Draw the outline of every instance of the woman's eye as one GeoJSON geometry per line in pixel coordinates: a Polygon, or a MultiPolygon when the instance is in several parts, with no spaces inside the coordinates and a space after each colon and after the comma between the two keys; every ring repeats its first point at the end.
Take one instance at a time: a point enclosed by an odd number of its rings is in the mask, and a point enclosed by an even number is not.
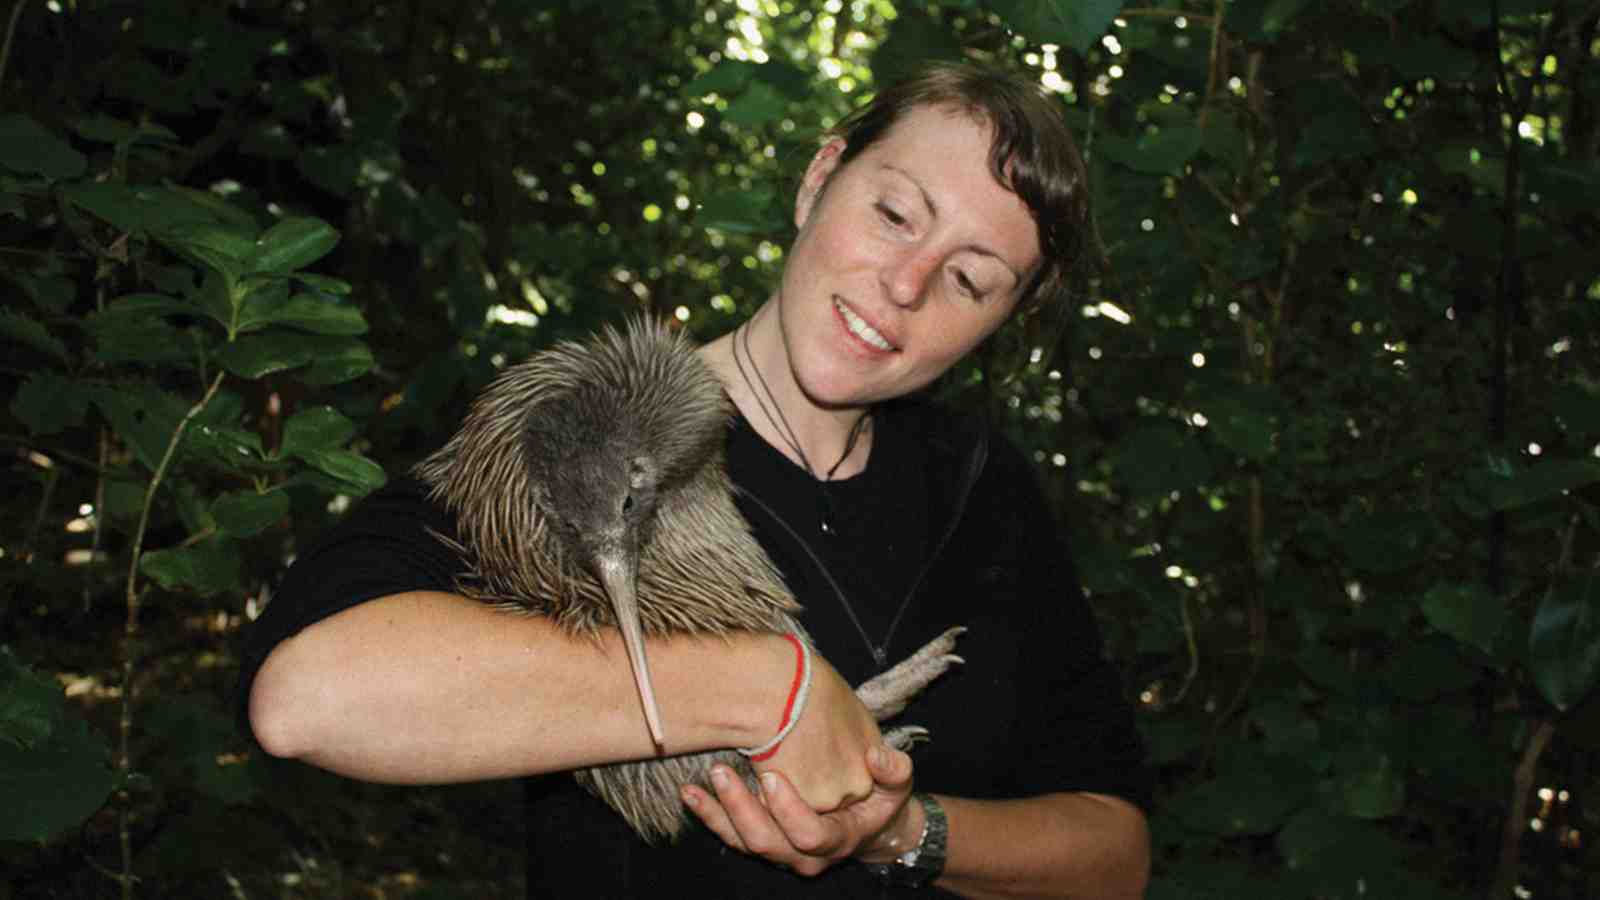
{"type": "Polygon", "coordinates": [[[905,217],[900,214],[891,207],[883,203],[879,203],[875,205],[880,216],[884,221],[893,226],[898,227],[905,225],[907,221],[905,217]]]}
{"type": "Polygon", "coordinates": [[[984,295],[982,290],[968,277],[966,273],[959,270],[955,270],[954,277],[957,286],[960,291],[967,296],[974,299],[982,299],[984,295]]]}

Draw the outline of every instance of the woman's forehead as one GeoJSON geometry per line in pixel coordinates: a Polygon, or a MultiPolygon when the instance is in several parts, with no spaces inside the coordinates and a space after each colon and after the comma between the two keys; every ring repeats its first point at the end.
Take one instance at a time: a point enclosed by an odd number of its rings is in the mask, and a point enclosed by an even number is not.
{"type": "Polygon", "coordinates": [[[1040,255],[1037,224],[1031,211],[1021,197],[997,179],[990,162],[994,131],[985,116],[959,106],[925,105],[908,110],[881,137],[847,164],[886,179],[906,179],[939,215],[955,217],[960,224],[981,228],[1003,247],[1001,253],[1018,272],[1033,269],[1040,255]]]}

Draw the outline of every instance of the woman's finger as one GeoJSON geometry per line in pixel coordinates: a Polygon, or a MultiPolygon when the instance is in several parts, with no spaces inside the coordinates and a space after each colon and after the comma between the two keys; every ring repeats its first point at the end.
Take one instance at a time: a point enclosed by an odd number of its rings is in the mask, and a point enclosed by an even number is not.
{"type": "Polygon", "coordinates": [[[763,796],[768,811],[790,845],[805,855],[826,858],[834,857],[848,837],[846,830],[836,818],[820,815],[811,809],[786,777],[776,772],[766,772],[761,777],[763,796]]]}
{"type": "Polygon", "coordinates": [[[742,778],[727,767],[719,764],[713,767],[711,774],[712,787],[741,844],[748,852],[765,857],[775,862],[788,863],[795,852],[761,799],[751,792],[742,778]]]}
{"type": "Polygon", "coordinates": [[[698,817],[703,824],[729,846],[741,852],[749,852],[740,838],[728,814],[716,797],[695,786],[684,786],[681,791],[682,798],[691,811],[698,817]]]}

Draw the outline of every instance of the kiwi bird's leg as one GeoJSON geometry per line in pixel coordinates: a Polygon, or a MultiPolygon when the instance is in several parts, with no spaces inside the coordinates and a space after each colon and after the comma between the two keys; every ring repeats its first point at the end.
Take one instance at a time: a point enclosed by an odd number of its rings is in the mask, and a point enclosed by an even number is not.
{"type": "MultiPolygon", "coordinates": [[[[962,658],[952,653],[957,637],[966,631],[965,626],[951,628],[887,671],[861,684],[855,691],[857,696],[879,722],[901,713],[911,700],[952,665],[965,662],[962,658]]],[[[925,730],[908,727],[894,731],[915,731],[921,733],[908,736],[907,740],[925,735],[925,730]]]]}
{"type": "Polygon", "coordinates": [[[639,615],[636,590],[637,558],[635,554],[624,551],[615,553],[601,553],[596,560],[597,572],[615,610],[619,630],[624,641],[650,734],[658,750],[664,751],[665,745],[660,715],[650,676],[639,615]]]}

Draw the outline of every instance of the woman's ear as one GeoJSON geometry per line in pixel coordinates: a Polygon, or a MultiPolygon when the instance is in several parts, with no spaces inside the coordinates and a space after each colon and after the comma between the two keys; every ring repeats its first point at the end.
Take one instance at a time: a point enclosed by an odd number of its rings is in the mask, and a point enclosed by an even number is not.
{"type": "Polygon", "coordinates": [[[797,193],[794,216],[794,223],[797,228],[803,228],[830,177],[838,167],[846,144],[842,138],[833,138],[819,149],[809,164],[797,193]]]}

